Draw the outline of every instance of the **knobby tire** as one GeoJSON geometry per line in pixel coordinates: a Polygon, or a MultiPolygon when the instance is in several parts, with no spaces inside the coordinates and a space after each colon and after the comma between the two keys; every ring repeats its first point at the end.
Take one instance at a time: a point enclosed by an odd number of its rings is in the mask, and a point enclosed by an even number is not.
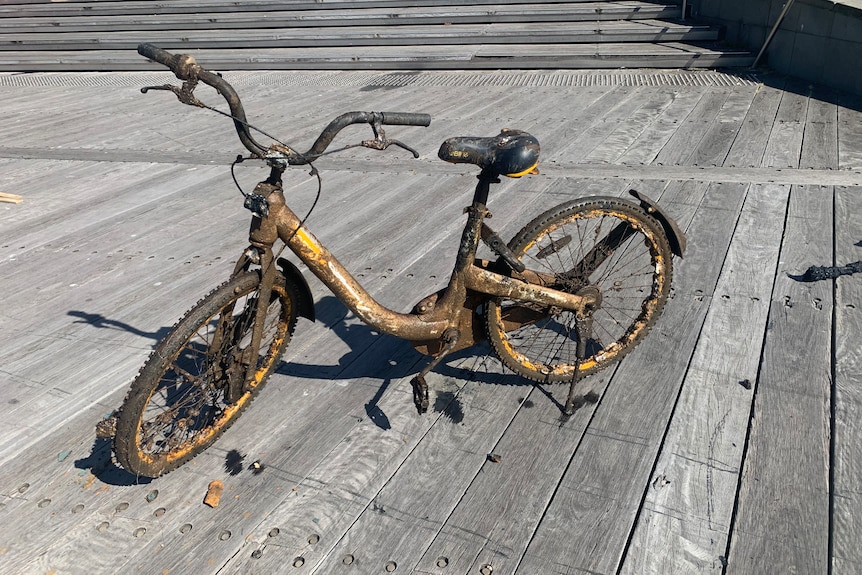
{"type": "MultiPolygon", "coordinates": [[[[210,446],[239,416],[260,391],[280,359],[291,337],[297,318],[297,289],[279,273],[273,287],[254,375],[236,402],[227,403],[226,388],[230,378],[245,377],[239,359],[250,341],[257,308],[257,292],[261,274],[253,271],[236,276],[215,289],[189,310],[157,346],[132,384],[118,415],[114,449],[118,462],[128,471],[140,476],[157,477],[177,468],[210,446]]],[[[246,352],[244,361],[251,362],[246,352]]]]}

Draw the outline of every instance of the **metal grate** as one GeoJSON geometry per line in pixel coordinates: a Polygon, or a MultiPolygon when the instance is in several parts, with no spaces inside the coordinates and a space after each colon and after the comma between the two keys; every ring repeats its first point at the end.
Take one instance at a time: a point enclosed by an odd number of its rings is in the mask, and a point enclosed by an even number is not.
{"type": "MultiPolygon", "coordinates": [[[[451,86],[464,87],[497,86],[539,87],[638,86],[731,86],[754,85],[760,83],[755,75],[748,73],[734,74],[711,70],[625,70],[603,71],[502,71],[470,72],[448,71],[420,72],[396,72],[392,73],[323,71],[319,72],[243,71],[226,73],[226,77],[237,87],[250,85],[348,87],[366,88],[383,87],[393,88],[410,86],[425,87],[451,86]]],[[[0,87],[130,87],[171,82],[177,79],[169,72],[47,73],[0,74],[0,87]]]]}

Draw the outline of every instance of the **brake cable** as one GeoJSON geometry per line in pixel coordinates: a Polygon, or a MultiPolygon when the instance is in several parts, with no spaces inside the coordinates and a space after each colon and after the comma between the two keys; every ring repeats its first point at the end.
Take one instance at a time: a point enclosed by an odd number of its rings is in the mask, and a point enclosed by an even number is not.
{"type": "MultiPolygon", "coordinates": [[[[181,89],[171,85],[153,86],[148,88],[172,91],[183,103],[213,111],[265,136],[283,147],[288,152],[303,160],[311,169],[309,175],[316,177],[318,182],[318,186],[314,201],[306,214],[301,220],[298,227],[293,231],[276,254],[276,258],[281,254],[285,246],[303,226],[314,210],[320,198],[322,191],[322,179],[312,159],[301,153],[294,150],[288,145],[273,135],[233,115],[206,104],[192,95],[198,82],[197,78],[186,81],[181,89]]],[[[370,147],[376,149],[385,149],[390,144],[394,144],[404,148],[413,153],[416,158],[420,154],[397,140],[387,140],[380,125],[373,125],[375,140],[365,141],[359,144],[347,145],[340,149],[325,151],[319,154],[315,158],[357,147],[370,147]]],[[[235,165],[249,159],[255,159],[254,156],[245,157],[238,155],[231,165],[231,176],[238,190],[244,198],[248,198],[249,194],[244,192],[235,175],[235,165]]]]}
{"type": "MultiPolygon", "coordinates": [[[[281,247],[275,257],[276,260],[279,257],[287,243],[293,238],[304,225],[314,210],[317,205],[322,193],[322,178],[316,167],[309,160],[308,164],[311,168],[309,175],[316,177],[318,184],[314,201],[308,211],[302,219],[297,227],[290,235],[281,247]]],[[[232,163],[230,168],[232,178],[238,190],[244,198],[248,198],[249,194],[244,192],[235,175],[235,166],[243,162],[248,159],[256,159],[252,156],[244,157],[238,154],[236,158],[232,163]]]]}

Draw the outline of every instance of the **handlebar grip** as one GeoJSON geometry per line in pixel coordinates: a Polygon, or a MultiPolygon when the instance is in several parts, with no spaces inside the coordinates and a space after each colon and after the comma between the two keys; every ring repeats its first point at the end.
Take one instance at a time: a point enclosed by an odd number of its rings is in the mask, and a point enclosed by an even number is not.
{"type": "Polygon", "coordinates": [[[139,44],[137,50],[139,54],[149,59],[159,63],[167,67],[174,73],[176,77],[184,81],[189,80],[194,77],[211,86],[221,91],[220,86],[225,83],[221,78],[199,66],[196,62],[193,56],[182,54],[173,54],[149,43],[139,44]]]}
{"type": "Polygon", "coordinates": [[[390,112],[382,112],[383,124],[392,125],[407,125],[427,127],[431,122],[431,118],[430,114],[418,113],[390,112]]]}
{"type": "Polygon", "coordinates": [[[175,57],[170,53],[149,43],[144,43],[137,46],[137,51],[140,55],[157,62],[167,67],[172,69],[175,57]]]}

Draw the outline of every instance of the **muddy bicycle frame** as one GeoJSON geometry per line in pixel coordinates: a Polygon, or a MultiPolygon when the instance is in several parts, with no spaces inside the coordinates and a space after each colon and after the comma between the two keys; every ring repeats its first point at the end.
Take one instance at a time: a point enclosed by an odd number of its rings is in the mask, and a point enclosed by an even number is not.
{"type": "MultiPolygon", "coordinates": [[[[267,215],[254,215],[249,236],[251,245],[260,251],[261,266],[265,271],[272,266],[272,245],[280,238],[314,274],[360,319],[379,331],[415,342],[427,342],[440,339],[448,329],[471,327],[462,316],[474,310],[464,307],[471,293],[529,301],[548,306],[555,306],[568,310],[581,311],[597,302],[595,296],[571,294],[542,286],[543,278],[537,273],[524,270],[521,278],[494,272],[489,262],[475,259],[480,239],[498,237],[483,221],[489,213],[486,204],[490,184],[499,181],[494,174],[480,174],[471,206],[466,209],[468,216],[449,283],[445,289],[422,300],[410,314],[398,313],[378,303],[300,221],[298,217],[285,203],[280,180],[273,180],[272,175],[280,176],[279,168],[273,168],[271,178],[257,185],[254,193],[266,199],[268,206],[267,215]]],[[[464,348],[474,343],[465,341],[458,344],[464,348]]]]}
{"type": "MultiPolygon", "coordinates": [[[[525,270],[504,275],[490,268],[495,264],[475,259],[480,239],[494,245],[499,238],[483,221],[489,214],[486,204],[491,183],[499,182],[496,174],[483,171],[478,177],[472,204],[466,209],[467,217],[451,276],[446,288],[421,300],[410,313],[398,313],[377,302],[301,222],[298,216],[286,205],[280,177],[284,168],[270,155],[271,174],[268,179],[257,184],[252,195],[255,203],[266,207],[253,216],[249,237],[251,248],[240,258],[235,273],[245,270],[252,262],[259,263],[262,273],[249,358],[257,356],[276,269],[272,247],[279,239],[362,321],[380,332],[410,340],[420,352],[437,356],[418,376],[417,405],[421,411],[428,395],[423,376],[450,352],[470,346],[483,338],[483,332],[474,322],[477,306],[486,296],[510,298],[574,311],[579,317],[598,304],[598,290],[585,289],[583,294],[571,294],[546,287],[555,277],[525,270]]],[[[288,260],[278,259],[282,272],[304,290],[302,299],[308,302],[312,299],[306,283],[298,270],[288,260]]],[[[254,375],[255,362],[249,361],[245,381],[250,381],[254,375]]],[[[244,386],[228,392],[228,398],[238,397],[245,391],[244,386]]],[[[311,310],[301,310],[302,315],[309,316],[311,310]]]]}
{"type": "MultiPolygon", "coordinates": [[[[486,207],[491,184],[499,182],[500,168],[484,166],[479,176],[471,205],[465,209],[467,219],[447,287],[420,300],[410,313],[398,313],[377,302],[305,226],[298,216],[286,205],[281,176],[289,166],[309,164],[322,155],[340,130],[351,124],[368,123],[373,129],[375,138],[358,144],[378,151],[394,145],[407,149],[417,158],[419,154],[399,141],[386,139],[382,125],[429,126],[428,114],[352,112],[339,116],[326,127],[309,150],[302,154],[279,142],[266,148],[253,138],[238,94],[222,77],[200,67],[190,55],[174,55],[149,44],[140,45],[137,52],[170,68],[183,83],[182,87],[166,85],[142,88],[143,93],[153,89],[172,91],[184,104],[209,108],[192,94],[199,81],[214,87],[229,104],[231,117],[241,142],[255,158],[265,160],[270,168],[269,178],[257,184],[251,194],[246,194],[245,206],[254,213],[249,233],[250,247],[244,251],[235,268],[235,275],[259,264],[261,277],[251,342],[243,359],[245,378],[231,378],[226,400],[233,401],[241,395],[255,375],[257,357],[266,315],[278,269],[300,289],[297,313],[314,320],[313,300],[308,286],[296,265],[273,254],[273,245],[280,239],[360,320],[381,332],[408,340],[421,352],[435,357],[413,380],[414,398],[420,411],[427,408],[427,385],[423,378],[446,354],[484,340],[484,331],[475,321],[480,303],[488,298],[506,298],[574,312],[578,322],[591,320],[592,312],[601,305],[601,293],[593,286],[585,286],[573,294],[547,287],[556,283],[555,275],[527,270],[494,231],[483,220],[491,214],[486,207]],[[495,263],[476,259],[479,242],[483,241],[500,257],[495,263]]],[[[595,248],[569,275],[598,267],[607,255],[595,248]]],[[[536,321],[536,313],[525,310],[507,318],[507,325],[515,327],[536,321]]],[[[634,232],[625,226],[611,233],[603,246],[613,251],[611,243],[620,242],[634,232]]],[[[638,196],[643,206],[668,227],[669,220],[649,198],[638,196]]],[[[679,243],[681,236],[672,224],[671,243],[679,243]]],[[[531,151],[538,162],[538,143],[531,137],[535,149],[531,151]]],[[[220,325],[215,334],[224,333],[220,325]]]]}

